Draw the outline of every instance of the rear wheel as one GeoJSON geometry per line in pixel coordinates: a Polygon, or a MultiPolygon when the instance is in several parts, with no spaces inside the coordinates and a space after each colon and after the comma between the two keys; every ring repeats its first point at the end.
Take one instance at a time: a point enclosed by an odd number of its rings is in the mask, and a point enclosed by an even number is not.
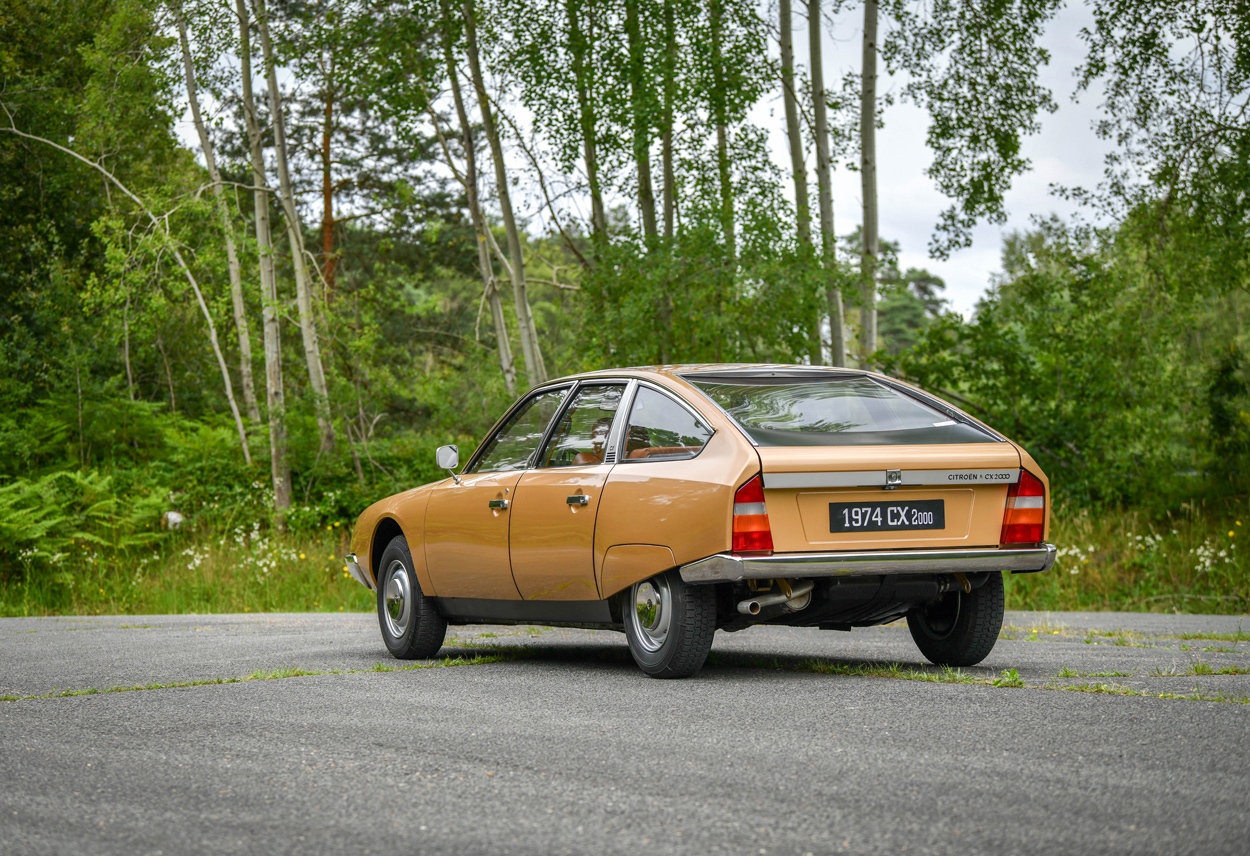
{"type": "Polygon", "coordinates": [[[1003,622],[1005,597],[1001,573],[991,573],[983,584],[969,592],[957,591],[947,593],[926,607],[908,614],[907,621],[912,636],[923,655],[934,664],[953,667],[972,666],[982,661],[994,647],[1003,622]]]}
{"type": "Polygon", "coordinates": [[[702,667],[710,651],[716,627],[716,602],[714,586],[690,586],[684,582],[677,571],[673,570],[634,585],[629,592],[624,608],[624,621],[630,652],[638,666],[649,676],[659,678],[681,678],[690,676],[702,667]]]}
{"type": "Polygon", "coordinates": [[[382,554],[378,579],[377,604],[381,634],[390,653],[397,659],[423,659],[435,656],[443,645],[447,627],[446,621],[438,612],[432,600],[424,595],[415,574],[411,553],[403,536],[397,536],[390,541],[382,554]]]}

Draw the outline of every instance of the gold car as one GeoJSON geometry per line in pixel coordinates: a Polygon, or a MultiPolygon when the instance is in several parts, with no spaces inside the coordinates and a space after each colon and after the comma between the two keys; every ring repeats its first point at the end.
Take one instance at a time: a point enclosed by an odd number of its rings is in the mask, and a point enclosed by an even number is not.
{"type": "Polygon", "coordinates": [[[624,630],[633,659],[654,677],[690,676],[704,664],[715,632],[768,624],[847,630],[905,618],[920,650],[933,663],[962,667],[982,661],[995,644],[1005,610],[1002,572],[1043,572],[1053,565],[1056,550],[1047,542],[1049,481],[1025,450],[946,402],[891,378],[863,371],[768,365],[695,365],[601,371],[555,380],[526,393],[498,422],[458,474],[458,449],[444,445],[436,454],[452,477],[385,498],[363,511],[353,532],[349,569],[358,581],[376,592],[382,638],[397,659],[432,657],[441,647],[448,624],[535,624],[624,630]]]}

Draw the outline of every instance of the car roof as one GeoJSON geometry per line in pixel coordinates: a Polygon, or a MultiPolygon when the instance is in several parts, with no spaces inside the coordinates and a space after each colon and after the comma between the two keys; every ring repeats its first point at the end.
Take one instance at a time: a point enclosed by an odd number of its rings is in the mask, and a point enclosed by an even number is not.
{"type": "Polygon", "coordinates": [[[812,365],[757,363],[692,363],[626,367],[599,370],[561,377],[557,380],[570,380],[600,377],[662,377],[688,381],[693,376],[706,375],[710,378],[723,375],[748,375],[757,377],[776,376],[780,378],[789,377],[807,377],[824,374],[871,376],[875,373],[857,369],[812,365]]]}

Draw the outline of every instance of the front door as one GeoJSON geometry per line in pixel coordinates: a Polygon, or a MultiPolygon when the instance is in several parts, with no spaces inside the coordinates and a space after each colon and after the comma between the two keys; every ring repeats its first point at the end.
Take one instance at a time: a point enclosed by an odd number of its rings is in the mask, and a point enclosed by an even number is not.
{"type": "Polygon", "coordinates": [[[583,384],[561,418],[533,468],[524,474],[517,486],[510,535],[510,547],[513,576],[521,596],[527,600],[598,600],[593,551],[596,516],[605,482],[613,464],[603,462],[611,429],[625,386],[619,383],[583,384]]]}
{"type": "Polygon", "coordinates": [[[428,570],[437,596],[443,597],[517,600],[521,596],[513,580],[509,557],[509,531],[518,482],[536,456],[537,447],[570,387],[542,390],[520,404],[489,440],[482,454],[471,465],[459,484],[449,479],[432,491],[425,519],[425,547],[428,570]]]}

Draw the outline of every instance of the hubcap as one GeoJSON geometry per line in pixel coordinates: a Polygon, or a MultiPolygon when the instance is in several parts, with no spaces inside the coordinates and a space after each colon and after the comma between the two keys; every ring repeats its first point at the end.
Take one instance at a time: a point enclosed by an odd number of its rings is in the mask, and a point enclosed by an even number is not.
{"type": "Polygon", "coordinates": [[[394,638],[398,639],[404,636],[410,624],[412,608],[412,596],[407,572],[402,562],[396,559],[387,568],[384,587],[385,611],[385,620],[389,634],[394,638]]]}
{"type": "Polygon", "coordinates": [[[630,610],[627,617],[633,627],[637,641],[645,650],[653,652],[658,651],[667,638],[672,620],[672,594],[667,578],[657,577],[634,585],[631,600],[634,608],[630,610]]]}

